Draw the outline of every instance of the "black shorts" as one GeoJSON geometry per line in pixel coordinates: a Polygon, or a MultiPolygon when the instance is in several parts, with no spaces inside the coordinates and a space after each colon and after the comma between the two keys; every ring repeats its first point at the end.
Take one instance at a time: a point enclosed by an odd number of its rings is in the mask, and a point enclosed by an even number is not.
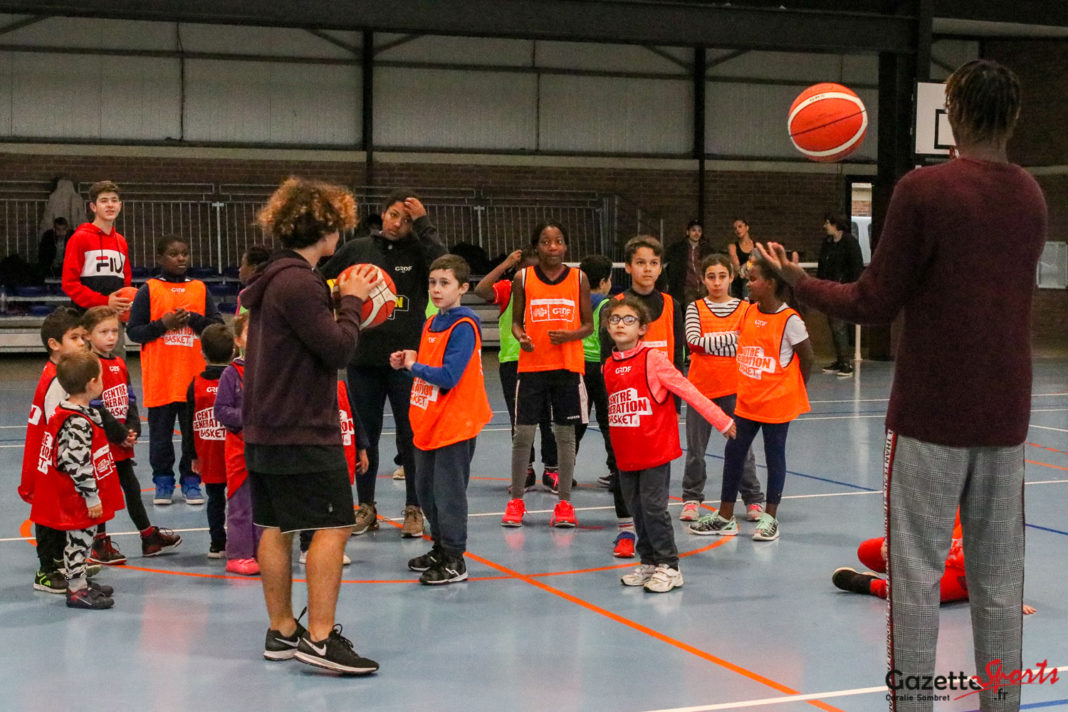
{"type": "Polygon", "coordinates": [[[281,474],[250,471],[249,475],[254,523],[264,528],[278,528],[284,533],[306,530],[347,527],[355,525],[354,504],[347,468],[299,474],[281,474]]]}
{"type": "Polygon", "coordinates": [[[524,372],[519,373],[516,389],[516,425],[536,425],[543,420],[548,409],[552,422],[565,425],[588,422],[588,399],[584,381],[581,374],[563,370],[524,372]]]}

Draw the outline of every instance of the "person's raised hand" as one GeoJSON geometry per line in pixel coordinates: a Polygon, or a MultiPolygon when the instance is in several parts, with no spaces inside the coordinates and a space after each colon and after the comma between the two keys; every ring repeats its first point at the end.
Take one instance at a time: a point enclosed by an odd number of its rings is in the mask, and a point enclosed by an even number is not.
{"type": "Polygon", "coordinates": [[[781,243],[769,242],[766,246],[761,243],[756,243],[755,247],[758,252],[785,281],[793,287],[805,274],[805,270],[798,264],[794,262],[788,257],[785,249],[781,243]]]}
{"type": "Polygon", "coordinates": [[[410,196],[404,200],[404,207],[414,221],[427,215],[427,210],[421,201],[417,198],[410,196]]]}

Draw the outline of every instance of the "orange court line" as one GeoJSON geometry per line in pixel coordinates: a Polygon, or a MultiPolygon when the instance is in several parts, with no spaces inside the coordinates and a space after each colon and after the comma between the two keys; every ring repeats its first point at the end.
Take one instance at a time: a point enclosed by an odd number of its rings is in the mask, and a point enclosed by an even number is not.
{"type": "MultiPolygon", "coordinates": [[[[802,693],[752,671],[664,634],[539,581],[531,576],[522,574],[477,555],[468,552],[467,556],[487,566],[525,582],[542,590],[639,632],[643,633],[674,647],[699,657],[756,682],[772,688],[787,695],[798,695],[802,693]]],[[[845,712],[818,700],[808,700],[807,703],[827,712],[845,712]]]]}
{"type": "Polygon", "coordinates": [[[1047,467],[1060,470],[1068,471],[1068,467],[1060,466],[1042,462],[1025,459],[1025,463],[1032,464],[1047,467]]]}

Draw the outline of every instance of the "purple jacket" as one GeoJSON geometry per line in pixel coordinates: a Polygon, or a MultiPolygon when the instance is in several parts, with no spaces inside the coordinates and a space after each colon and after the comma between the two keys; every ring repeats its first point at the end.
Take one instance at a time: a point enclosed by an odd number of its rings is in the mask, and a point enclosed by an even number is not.
{"type": "Polygon", "coordinates": [[[342,297],[335,322],[330,291],[323,277],[296,252],[283,251],[259,273],[241,294],[241,302],[250,312],[242,410],[243,434],[246,443],[266,445],[341,445],[341,434],[338,425],[337,372],[353,358],[360,335],[359,324],[362,301],[354,297],[342,297]]]}

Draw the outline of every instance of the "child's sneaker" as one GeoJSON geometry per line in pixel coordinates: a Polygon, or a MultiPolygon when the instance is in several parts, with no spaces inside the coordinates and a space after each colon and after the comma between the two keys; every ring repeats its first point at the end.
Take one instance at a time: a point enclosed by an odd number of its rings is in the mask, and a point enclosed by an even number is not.
{"type": "Polygon", "coordinates": [[[597,478],[596,482],[598,486],[603,488],[610,489],[612,484],[613,478],[613,474],[609,472],[609,474],[601,476],[597,478]]]}
{"type": "Polygon", "coordinates": [[[377,662],[360,656],[354,649],[353,643],[342,635],[342,625],[336,624],[326,640],[313,642],[306,631],[301,637],[294,657],[304,663],[345,674],[357,675],[374,673],[379,667],[377,662]]]}
{"type": "Polygon", "coordinates": [[[401,465],[394,470],[392,474],[392,480],[405,480],[406,474],[403,465],[401,465]]]}
{"type": "Polygon", "coordinates": [[[501,526],[512,527],[518,527],[523,525],[523,519],[525,512],[525,504],[523,499],[515,498],[510,500],[506,506],[506,510],[501,521],[501,526]]]}
{"type": "Polygon", "coordinates": [[[698,520],[700,516],[700,502],[695,500],[688,500],[684,502],[682,510],[679,517],[679,520],[688,522],[698,520]]]}
{"type": "Polygon", "coordinates": [[[572,528],[577,526],[577,522],[574,508],[569,501],[561,500],[555,505],[549,526],[561,528],[572,528]]]}
{"type": "Polygon", "coordinates": [[[765,510],[764,504],[760,503],[760,504],[755,503],[753,504],[747,505],[746,517],[748,521],[759,521],[765,510]]]}
{"type": "Polygon", "coordinates": [[[111,586],[104,584],[100,584],[94,581],[87,579],[87,586],[91,589],[97,591],[103,595],[109,597],[113,597],[114,590],[111,586]]]}
{"type": "Polygon", "coordinates": [[[66,606],[72,608],[96,610],[108,609],[114,607],[114,600],[96,589],[87,586],[75,591],[68,590],[66,593],[66,606]]]}
{"type": "Polygon", "coordinates": [[[173,484],[157,483],[153,500],[153,505],[172,505],[174,488],[173,484]]]}
{"type": "Polygon", "coordinates": [[[203,505],[205,502],[205,498],[198,484],[190,484],[188,485],[182,484],[182,492],[186,503],[190,505],[203,505]]]}
{"type": "Polygon", "coordinates": [[[410,559],[407,563],[409,570],[422,573],[432,568],[444,559],[444,555],[441,549],[435,544],[430,551],[423,555],[410,559]]]}
{"type": "Polygon", "coordinates": [[[207,556],[210,559],[220,559],[225,557],[225,544],[219,544],[214,542],[210,544],[207,556]]]}
{"type": "Polygon", "coordinates": [[[447,584],[467,580],[468,576],[465,561],[463,557],[446,556],[435,565],[423,572],[419,579],[420,583],[428,585],[434,585],[447,584]]]}
{"type": "Polygon", "coordinates": [[[649,564],[641,564],[631,572],[622,576],[620,580],[623,585],[628,586],[643,586],[646,582],[650,580],[656,570],[656,566],[649,564]]]}
{"type": "MultiPolygon", "coordinates": [[[[307,561],[307,551],[301,550],[298,559],[298,563],[301,565],[306,565],[307,561]]],[[[342,561],[342,565],[345,566],[351,565],[352,562],[350,557],[345,553],[343,553],[342,561]]]]}
{"type": "Polygon", "coordinates": [[[703,516],[696,522],[688,526],[689,533],[701,536],[732,536],[737,534],[739,530],[737,520],[733,517],[729,520],[725,519],[717,511],[716,513],[703,516]]]}
{"type": "Polygon", "coordinates": [[[838,588],[842,590],[862,594],[871,594],[871,582],[880,578],[873,573],[869,572],[860,573],[853,569],[848,567],[843,567],[835,570],[832,575],[832,583],[838,588]]]}
{"type": "Polygon", "coordinates": [[[361,503],[359,506],[355,516],[355,524],[352,531],[352,536],[358,536],[372,530],[377,530],[379,527],[376,508],[374,504],[361,503]]]}
{"type": "Polygon", "coordinates": [[[658,593],[665,593],[675,588],[682,587],[684,582],[681,572],[677,569],[664,564],[659,564],[656,568],[649,580],[644,583],[644,589],[649,592],[658,593]]]}
{"type": "Polygon", "coordinates": [[[404,509],[403,522],[401,530],[401,536],[407,538],[422,537],[424,533],[424,516],[422,510],[417,505],[406,505],[404,509]]]}
{"type": "Polygon", "coordinates": [[[526,477],[524,486],[524,490],[528,492],[535,490],[537,481],[536,473],[532,465],[528,465],[526,477]]]}
{"type": "Polygon", "coordinates": [[[247,558],[245,559],[231,559],[226,563],[225,571],[246,576],[254,576],[260,574],[260,569],[255,558],[247,558]]]}
{"type": "Polygon", "coordinates": [[[107,565],[120,565],[126,563],[127,557],[121,553],[113,543],[110,536],[95,536],[87,561],[107,565]]]}
{"type": "Polygon", "coordinates": [[[764,513],[759,519],[754,533],[752,538],[757,541],[773,541],[778,539],[780,535],[780,531],[777,519],[770,514],[764,513]]]}
{"type": "Polygon", "coordinates": [[[635,534],[628,531],[619,533],[615,541],[615,547],[612,555],[617,558],[634,558],[635,554],[635,534]]]}
{"type": "Polygon", "coordinates": [[[543,472],[542,479],[542,484],[554,494],[558,494],[559,484],[559,473],[557,467],[546,467],[543,472]]]}
{"type": "MultiPolygon", "coordinates": [[[[147,535],[141,538],[143,557],[152,557],[175,550],[182,542],[182,537],[171,530],[158,527],[153,527],[152,531],[147,535]]],[[[212,558],[220,558],[225,550],[225,545],[223,545],[218,556],[213,557],[210,550],[208,556],[212,558]]],[[[211,550],[215,550],[215,545],[212,545],[211,550]]]]}
{"type": "Polygon", "coordinates": [[[299,616],[296,622],[296,630],[289,636],[282,636],[277,630],[271,629],[267,630],[263,657],[268,660],[277,661],[292,659],[296,654],[300,639],[306,634],[306,629],[299,623],[299,616]]]}
{"type": "Polygon", "coordinates": [[[56,594],[65,594],[67,591],[67,583],[62,571],[57,570],[46,572],[39,569],[35,575],[33,586],[34,590],[56,594]]]}

